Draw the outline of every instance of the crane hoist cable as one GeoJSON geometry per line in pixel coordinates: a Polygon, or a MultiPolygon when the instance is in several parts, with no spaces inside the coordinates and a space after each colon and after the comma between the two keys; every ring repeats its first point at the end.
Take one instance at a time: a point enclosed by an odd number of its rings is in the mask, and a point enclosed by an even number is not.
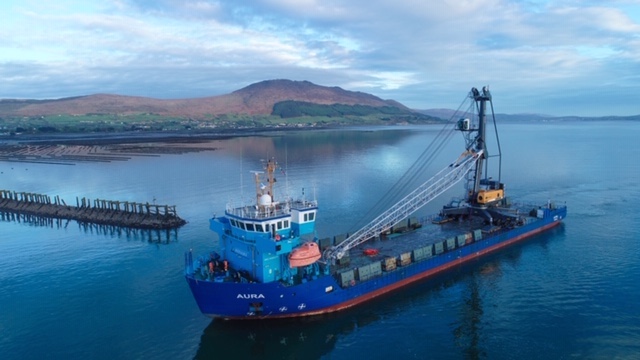
{"type": "Polygon", "coordinates": [[[388,230],[408,216],[413,213],[450,188],[461,180],[465,178],[466,174],[474,167],[483,154],[482,150],[476,152],[467,150],[461,156],[387,210],[350,236],[343,242],[327,249],[324,254],[325,260],[330,261],[339,260],[351,249],[358,245],[363,243],[388,230]]]}
{"type": "Polygon", "coordinates": [[[384,211],[394,199],[402,198],[414,187],[419,178],[423,176],[426,170],[443,150],[445,146],[449,143],[455,132],[455,126],[450,126],[456,123],[460,113],[468,114],[473,107],[473,102],[469,102],[469,96],[466,96],[451,117],[443,125],[436,136],[416,160],[390,189],[359,219],[348,233],[352,233],[357,229],[362,228],[374,215],[379,214],[384,211]],[[466,105],[468,105],[467,110],[463,112],[460,110],[466,105]]]}

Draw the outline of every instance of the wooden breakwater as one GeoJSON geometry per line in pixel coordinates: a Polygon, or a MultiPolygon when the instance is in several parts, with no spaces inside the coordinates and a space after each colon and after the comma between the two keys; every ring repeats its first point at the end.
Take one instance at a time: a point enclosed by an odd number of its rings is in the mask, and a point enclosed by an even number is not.
{"type": "Polygon", "coordinates": [[[143,229],[168,229],[177,228],[187,223],[177,215],[175,206],[161,205],[123,201],[104,200],[98,199],[76,198],[76,206],[66,204],[59,196],[51,197],[47,195],[23,192],[0,190],[0,211],[44,217],[75,220],[79,222],[143,229]]]}

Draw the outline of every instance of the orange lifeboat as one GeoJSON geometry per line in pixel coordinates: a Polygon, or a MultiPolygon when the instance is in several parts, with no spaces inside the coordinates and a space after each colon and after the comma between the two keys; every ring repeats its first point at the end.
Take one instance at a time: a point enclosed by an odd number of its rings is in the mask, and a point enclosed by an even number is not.
{"type": "Polygon", "coordinates": [[[298,248],[294,249],[291,253],[288,258],[290,263],[290,268],[297,267],[301,267],[309,265],[315,262],[320,259],[321,255],[318,245],[314,242],[306,242],[298,248]]]}

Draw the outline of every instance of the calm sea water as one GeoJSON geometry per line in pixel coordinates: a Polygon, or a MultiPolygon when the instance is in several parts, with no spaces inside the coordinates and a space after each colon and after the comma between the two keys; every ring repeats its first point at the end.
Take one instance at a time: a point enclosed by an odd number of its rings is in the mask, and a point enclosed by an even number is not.
{"type": "MultiPolygon", "coordinates": [[[[318,224],[319,237],[350,231],[410,166],[441,128],[435,127],[299,132],[214,141],[218,150],[156,157],[135,157],[128,162],[86,163],[69,166],[0,162],[0,188],[56,195],[74,204],[75,196],[177,205],[178,213],[190,223],[175,233],[148,233],[107,230],[95,227],[84,228],[72,221],[47,225],[10,221],[0,221],[0,355],[3,359],[154,358],[168,359],[215,358],[351,359],[366,356],[371,359],[476,358],[499,359],[636,358],[640,357],[640,253],[638,249],[640,194],[638,161],[640,124],[628,122],[501,125],[500,138],[504,153],[503,178],[510,196],[523,200],[563,200],[570,208],[564,225],[485,259],[349,311],[335,315],[301,320],[254,322],[213,321],[201,315],[182,276],[184,251],[205,252],[216,244],[207,226],[210,215],[222,212],[227,201],[252,198],[250,170],[260,170],[260,160],[275,155],[286,170],[277,181],[291,194],[317,198],[321,207],[318,224]]],[[[430,168],[432,173],[458,156],[463,140],[456,136],[430,168]]],[[[422,211],[434,214],[449,197],[457,195],[458,188],[422,211]]]]}

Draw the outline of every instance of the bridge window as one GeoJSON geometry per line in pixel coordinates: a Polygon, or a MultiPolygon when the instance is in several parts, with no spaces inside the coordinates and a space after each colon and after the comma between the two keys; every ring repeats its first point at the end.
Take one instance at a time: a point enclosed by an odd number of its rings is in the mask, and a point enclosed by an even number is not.
{"type": "Polygon", "coordinates": [[[246,226],[247,230],[250,231],[255,231],[255,229],[254,224],[250,223],[247,223],[246,226]]]}
{"type": "Polygon", "coordinates": [[[256,231],[260,232],[264,232],[263,228],[261,224],[256,224],[256,231]]]}
{"type": "Polygon", "coordinates": [[[305,222],[314,221],[315,215],[314,217],[315,213],[314,212],[310,212],[308,213],[304,213],[303,222],[305,222]]]}

